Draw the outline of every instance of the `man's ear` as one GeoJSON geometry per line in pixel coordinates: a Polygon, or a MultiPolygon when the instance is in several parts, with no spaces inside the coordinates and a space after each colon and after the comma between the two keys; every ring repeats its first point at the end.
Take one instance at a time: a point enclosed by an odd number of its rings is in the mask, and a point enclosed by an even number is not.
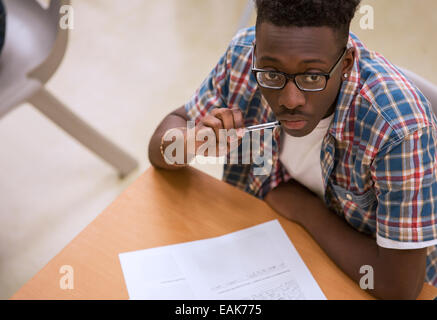
{"type": "Polygon", "coordinates": [[[348,74],[348,76],[351,72],[355,59],[356,55],[356,51],[354,47],[347,49],[347,51],[344,60],[343,58],[343,62],[342,75],[348,74]]]}

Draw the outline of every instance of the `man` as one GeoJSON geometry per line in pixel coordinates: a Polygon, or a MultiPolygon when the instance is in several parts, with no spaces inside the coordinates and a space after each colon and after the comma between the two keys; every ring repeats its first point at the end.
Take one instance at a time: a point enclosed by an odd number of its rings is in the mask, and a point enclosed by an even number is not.
{"type": "MultiPolygon", "coordinates": [[[[272,146],[272,169],[268,175],[254,175],[254,165],[225,164],[224,180],[267,202],[274,210],[304,227],[338,266],[356,282],[363,276],[360,272],[361,266],[372,266],[374,273],[374,289],[369,290],[375,297],[390,299],[415,299],[420,292],[424,281],[437,286],[437,233],[436,120],[425,97],[401,72],[381,55],[366,48],[355,35],[349,32],[350,24],[360,0],[257,0],[257,27],[240,31],[232,41],[227,51],[190,101],[166,117],[157,129],[150,142],[149,159],[154,166],[167,169],[177,169],[184,166],[166,163],[162,151],[170,144],[162,138],[172,128],[184,128],[188,120],[196,120],[196,131],[213,130],[217,137],[219,129],[237,128],[278,120],[282,123],[274,132],[272,146]]],[[[189,161],[193,156],[186,152],[184,160],[189,161]]]]}

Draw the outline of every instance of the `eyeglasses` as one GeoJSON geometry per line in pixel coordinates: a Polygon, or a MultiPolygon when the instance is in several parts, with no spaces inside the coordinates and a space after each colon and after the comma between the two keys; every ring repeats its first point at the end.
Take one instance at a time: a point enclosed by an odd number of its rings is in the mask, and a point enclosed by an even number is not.
{"type": "Polygon", "coordinates": [[[345,47],[340,57],[328,73],[306,73],[288,74],[283,72],[258,69],[255,66],[255,56],[254,54],[256,46],[254,45],[252,49],[252,71],[259,85],[264,88],[279,90],[283,89],[285,87],[289,80],[293,80],[296,86],[302,91],[315,92],[325,90],[328,81],[345,55],[348,48],[345,47]]]}

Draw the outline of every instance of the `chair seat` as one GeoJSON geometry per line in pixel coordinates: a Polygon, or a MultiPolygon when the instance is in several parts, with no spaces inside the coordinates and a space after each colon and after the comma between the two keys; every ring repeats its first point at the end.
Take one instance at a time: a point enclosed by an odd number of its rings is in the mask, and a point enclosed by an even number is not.
{"type": "Polygon", "coordinates": [[[27,78],[27,74],[43,62],[47,57],[51,50],[56,37],[56,29],[51,26],[48,17],[48,12],[38,5],[35,1],[21,0],[8,0],[4,1],[7,12],[7,19],[5,44],[0,59],[0,117],[10,110],[16,104],[26,99],[29,93],[35,90],[40,86],[38,81],[27,78]]]}
{"type": "Polygon", "coordinates": [[[400,68],[401,70],[419,89],[429,101],[431,103],[431,107],[434,113],[437,115],[437,88],[434,84],[420,76],[409,70],[402,68],[400,68]]]}

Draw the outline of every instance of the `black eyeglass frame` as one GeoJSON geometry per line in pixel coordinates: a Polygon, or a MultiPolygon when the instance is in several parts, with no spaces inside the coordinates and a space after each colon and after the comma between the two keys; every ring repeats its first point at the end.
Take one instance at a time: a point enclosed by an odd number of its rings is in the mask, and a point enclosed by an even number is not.
{"type": "Polygon", "coordinates": [[[252,66],[251,68],[257,82],[261,87],[268,89],[277,90],[281,90],[287,85],[288,81],[293,80],[297,88],[298,88],[302,91],[307,92],[317,92],[325,90],[328,82],[334,72],[344,57],[347,51],[347,47],[343,48],[343,52],[337,61],[328,73],[303,73],[289,74],[280,71],[272,70],[259,69],[255,67],[255,53],[256,45],[252,45],[252,66]],[[295,78],[300,75],[304,75],[313,76],[313,75],[324,76],[326,80],[324,88],[318,89],[302,89],[296,81],[295,78]],[[286,80],[282,87],[272,87],[261,85],[258,80],[257,74],[261,72],[272,72],[283,75],[286,80]]]}

